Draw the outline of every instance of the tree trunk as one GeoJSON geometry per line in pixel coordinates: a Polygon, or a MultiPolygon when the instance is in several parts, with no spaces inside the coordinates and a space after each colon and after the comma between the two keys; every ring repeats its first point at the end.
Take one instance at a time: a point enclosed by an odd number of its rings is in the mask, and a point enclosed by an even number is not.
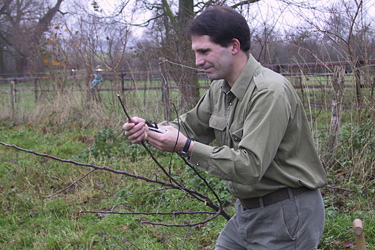
{"type": "Polygon", "coordinates": [[[24,73],[25,69],[27,68],[28,60],[26,55],[25,55],[20,51],[16,51],[15,53],[16,71],[18,73],[24,73]]]}
{"type": "MultiPolygon", "coordinates": [[[[179,37],[181,37],[179,45],[179,56],[182,60],[186,66],[194,67],[195,63],[195,59],[191,49],[191,38],[186,36],[186,31],[189,21],[194,18],[193,0],[179,0],[179,16],[178,20],[179,24],[179,37]]],[[[182,85],[182,93],[184,102],[182,104],[182,108],[190,109],[196,104],[199,98],[199,86],[197,74],[197,71],[187,68],[183,68],[183,76],[184,74],[182,85]]]]}
{"type": "MultiPolygon", "coordinates": [[[[16,69],[17,73],[23,73],[27,69],[29,58],[33,53],[31,52],[39,50],[39,43],[43,33],[47,31],[54,16],[58,11],[63,0],[57,0],[57,1],[54,7],[48,10],[46,14],[42,17],[39,20],[35,27],[30,31],[30,35],[27,39],[28,39],[28,43],[24,43],[21,45],[17,44],[10,44],[16,50],[15,57],[16,65],[16,69]],[[28,44],[25,47],[23,44],[28,44]]],[[[14,28],[16,32],[20,30],[20,25],[21,24],[17,23],[14,28]]],[[[21,21],[21,17],[18,17],[20,21],[21,21]]]]}
{"type": "Polygon", "coordinates": [[[63,1],[64,0],[57,0],[57,1],[54,7],[48,10],[48,11],[43,17],[39,19],[39,21],[36,26],[33,32],[32,37],[33,43],[34,41],[36,45],[39,44],[40,38],[42,37],[43,33],[47,31],[54,16],[59,10],[60,6],[63,1]]]}
{"type": "MultiPolygon", "coordinates": [[[[164,12],[168,17],[176,33],[176,53],[173,57],[175,61],[179,64],[178,75],[175,79],[181,96],[181,108],[183,111],[189,109],[195,105],[199,98],[199,86],[198,82],[197,71],[190,68],[195,66],[195,59],[191,49],[191,38],[186,36],[186,29],[190,20],[193,19],[195,14],[193,8],[193,0],[179,0],[179,5],[178,18],[175,18],[166,0],[163,0],[164,12]]],[[[168,23],[164,22],[166,31],[169,31],[168,23]]]]}
{"type": "Polygon", "coordinates": [[[335,69],[332,81],[333,92],[332,109],[330,128],[327,149],[327,153],[324,160],[328,163],[330,156],[335,154],[339,135],[340,123],[341,125],[343,98],[344,82],[345,68],[342,66],[336,66],[335,69]]]}
{"type": "Polygon", "coordinates": [[[0,43],[0,74],[5,73],[6,73],[6,70],[4,58],[4,52],[3,47],[0,43]]]}

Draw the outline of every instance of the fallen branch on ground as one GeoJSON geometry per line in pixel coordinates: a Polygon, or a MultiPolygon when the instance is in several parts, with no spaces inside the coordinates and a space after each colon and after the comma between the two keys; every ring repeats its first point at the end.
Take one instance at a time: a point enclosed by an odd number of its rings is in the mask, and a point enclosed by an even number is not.
{"type": "MultiPolygon", "coordinates": [[[[91,213],[135,215],[139,214],[150,215],[168,215],[199,214],[208,214],[212,216],[203,221],[191,224],[175,224],[155,223],[147,221],[141,221],[145,224],[159,225],[171,227],[192,227],[204,224],[214,219],[220,215],[224,216],[225,218],[229,220],[230,216],[223,208],[219,198],[215,193],[215,196],[218,201],[219,205],[215,205],[211,199],[205,195],[185,187],[174,179],[157,160],[152,154],[150,150],[146,147],[154,160],[163,171],[173,182],[169,182],[169,183],[129,173],[125,171],[113,169],[108,167],[99,166],[92,164],[79,162],[68,159],[62,159],[58,157],[22,148],[15,145],[11,145],[0,141],[0,144],[6,147],[14,148],[14,149],[39,156],[48,158],[65,163],[75,164],[74,165],[92,168],[92,170],[76,181],[65,188],[49,196],[50,197],[59,193],[74,185],[79,181],[80,181],[96,170],[102,170],[111,172],[115,174],[119,174],[138,179],[148,182],[161,185],[168,188],[180,190],[201,202],[202,202],[207,206],[217,212],[202,211],[190,212],[168,212],[164,213],[156,212],[129,212],[125,213],[113,211],[79,211],[82,213],[91,213]]],[[[191,166],[203,180],[205,179],[191,166]]],[[[209,186],[209,185],[205,180],[205,184],[209,186]]],[[[211,191],[213,189],[209,187],[211,191]]]]}

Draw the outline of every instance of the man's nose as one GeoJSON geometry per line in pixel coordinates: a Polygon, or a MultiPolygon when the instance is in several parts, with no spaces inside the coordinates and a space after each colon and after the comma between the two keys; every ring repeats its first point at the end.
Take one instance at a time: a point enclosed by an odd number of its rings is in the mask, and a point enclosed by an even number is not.
{"type": "Polygon", "coordinates": [[[204,65],[204,61],[205,62],[203,58],[201,56],[197,55],[196,56],[196,63],[195,61],[196,65],[196,66],[200,66],[204,65]]]}

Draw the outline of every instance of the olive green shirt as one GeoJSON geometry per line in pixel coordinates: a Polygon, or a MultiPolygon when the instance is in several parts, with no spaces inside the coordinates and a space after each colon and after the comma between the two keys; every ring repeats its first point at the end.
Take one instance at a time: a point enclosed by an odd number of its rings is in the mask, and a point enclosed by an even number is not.
{"type": "Polygon", "coordinates": [[[249,198],[262,196],[284,187],[297,187],[304,186],[308,188],[315,189],[325,186],[327,182],[326,174],[315,149],[311,132],[303,106],[294,88],[286,78],[262,66],[250,55],[249,61],[232,88],[223,80],[213,81],[209,89],[194,108],[180,117],[179,126],[177,120],[168,124],[176,127],[180,126],[181,132],[195,141],[190,158],[191,163],[219,178],[228,181],[228,187],[232,195],[237,198],[249,198]],[[216,139],[216,146],[208,145],[216,139]]]}

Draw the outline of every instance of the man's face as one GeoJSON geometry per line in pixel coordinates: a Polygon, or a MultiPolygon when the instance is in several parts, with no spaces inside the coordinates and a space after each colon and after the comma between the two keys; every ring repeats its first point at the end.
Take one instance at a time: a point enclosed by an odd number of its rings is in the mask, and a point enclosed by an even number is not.
{"type": "Polygon", "coordinates": [[[210,80],[216,80],[223,79],[228,81],[231,79],[233,70],[233,65],[232,46],[224,47],[211,41],[207,35],[201,36],[192,36],[192,48],[195,54],[196,60],[196,65],[204,70],[207,74],[210,80]]]}

